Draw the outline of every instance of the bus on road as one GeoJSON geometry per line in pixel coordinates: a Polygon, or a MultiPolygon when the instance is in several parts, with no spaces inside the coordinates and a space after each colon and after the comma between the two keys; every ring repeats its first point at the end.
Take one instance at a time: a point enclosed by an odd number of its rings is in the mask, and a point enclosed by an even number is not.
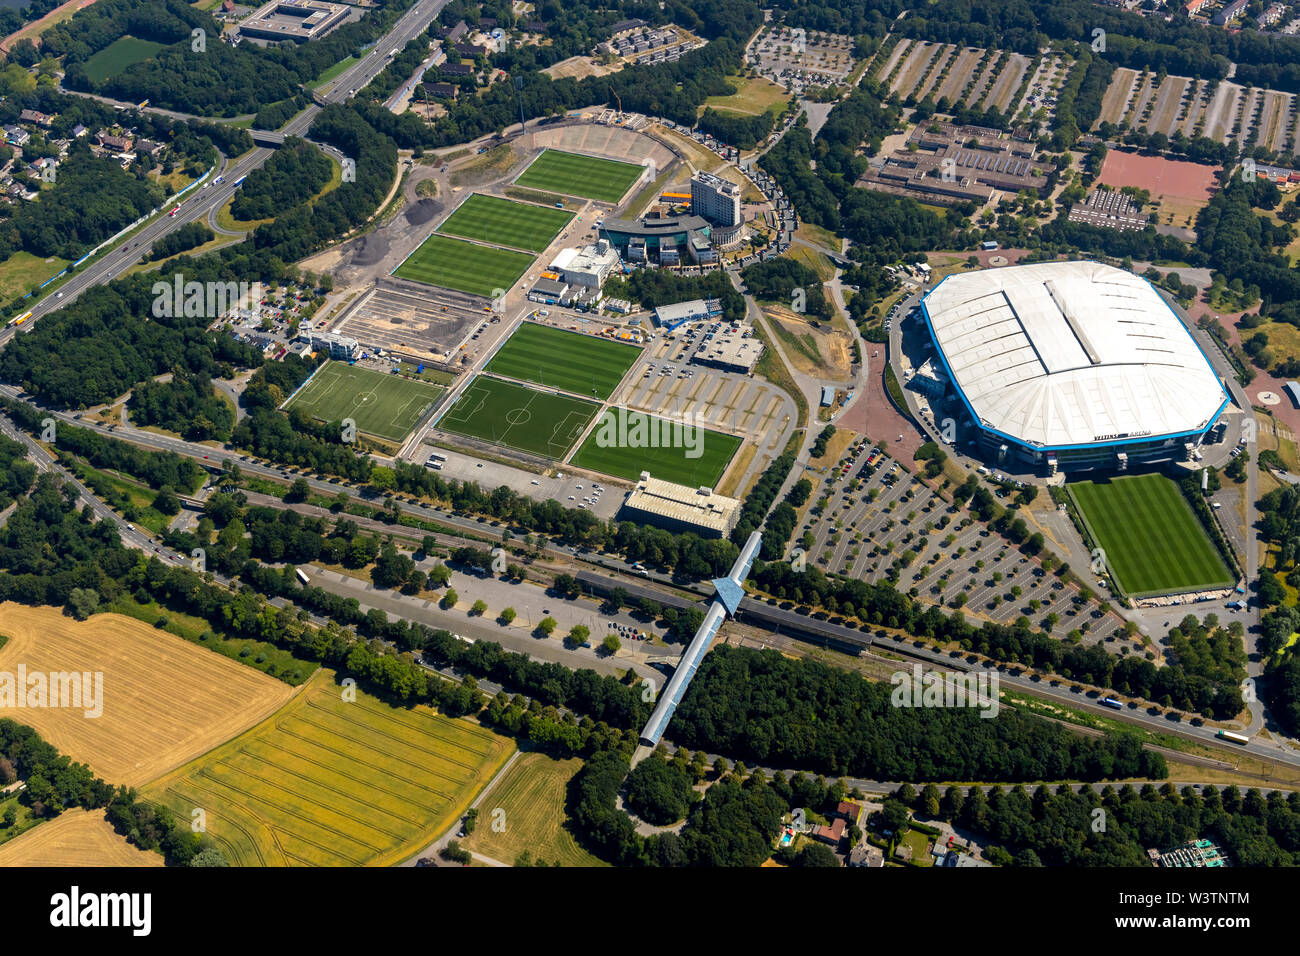
{"type": "Polygon", "coordinates": [[[310,580],[307,574],[299,567],[296,571],[296,575],[301,584],[305,586],[308,585],[310,580]]]}
{"type": "Polygon", "coordinates": [[[232,184],[232,188],[239,188],[244,182],[247,177],[246,176],[242,176],[232,184]]]}
{"type": "Polygon", "coordinates": [[[1227,731],[1221,730],[1216,733],[1217,738],[1238,744],[1243,746],[1249,744],[1250,738],[1242,735],[1227,731]]]}

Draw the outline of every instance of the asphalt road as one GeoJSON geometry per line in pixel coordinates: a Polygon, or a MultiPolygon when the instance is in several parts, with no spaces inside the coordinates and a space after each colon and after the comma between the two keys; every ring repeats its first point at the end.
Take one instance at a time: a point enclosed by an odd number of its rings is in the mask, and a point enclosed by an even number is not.
{"type": "MultiPolygon", "coordinates": [[[[140,230],[85,267],[32,307],[33,316],[22,327],[0,330],[0,350],[16,334],[25,334],[45,315],[68,304],[92,286],[111,282],[136,263],[155,242],[188,222],[205,221],[233,197],[235,182],[263,164],[274,151],[268,148],[255,148],[233,162],[222,155],[222,167],[209,176],[209,183],[221,174],[225,180],[219,185],[202,186],[186,195],[175,215],[160,213],[140,230]]],[[[395,47],[403,47],[428,27],[446,5],[449,0],[428,0],[419,4],[398,20],[390,32],[378,40],[367,55],[318,91],[330,103],[344,102],[356,90],[363,88],[389,64],[387,52],[395,47]]],[[[322,108],[313,104],[291,120],[280,132],[294,136],[304,136],[322,108]]],[[[179,119],[216,120],[159,110],[163,114],[179,119]]]]}

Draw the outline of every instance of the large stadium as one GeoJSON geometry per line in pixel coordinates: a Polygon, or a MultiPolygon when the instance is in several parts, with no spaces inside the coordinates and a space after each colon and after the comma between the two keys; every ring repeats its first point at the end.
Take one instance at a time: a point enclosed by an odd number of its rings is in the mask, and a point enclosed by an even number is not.
{"type": "Polygon", "coordinates": [[[1116,268],[1092,262],[1060,262],[979,271],[949,276],[922,299],[921,312],[945,383],[975,427],[982,454],[993,463],[1035,470],[1125,469],[1138,462],[1186,460],[1217,421],[1229,398],[1213,368],[1179,317],[1146,280],[1116,268]]]}

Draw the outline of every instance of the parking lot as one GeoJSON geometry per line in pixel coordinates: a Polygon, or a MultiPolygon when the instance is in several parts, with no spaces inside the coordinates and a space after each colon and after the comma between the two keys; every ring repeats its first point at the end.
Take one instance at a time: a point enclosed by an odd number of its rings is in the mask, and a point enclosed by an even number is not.
{"type": "MultiPolygon", "coordinates": [[[[614,402],[673,419],[691,415],[698,425],[740,436],[749,442],[781,449],[793,424],[795,411],[789,398],[762,379],[690,364],[689,359],[704,332],[697,332],[693,338],[682,328],[671,339],[661,335],[645,352],[614,396],[614,402]]],[[[699,329],[707,328],[707,323],[699,323],[699,329]]]]}
{"type": "MultiPolygon", "coordinates": [[[[818,484],[812,495],[812,505],[795,535],[795,543],[805,547],[808,560],[821,570],[874,583],[892,577],[898,589],[926,603],[962,606],[967,616],[1010,624],[1023,614],[1035,627],[1062,639],[1078,628],[1085,643],[1109,640],[1115,653],[1123,638],[1110,639],[1121,620],[1112,614],[1104,619],[1092,616],[1098,605],[1081,601],[1077,589],[1044,572],[1037,560],[1024,556],[964,510],[949,505],[886,454],[873,465],[867,465],[875,446],[863,442],[851,447],[837,464],[805,475],[818,484]]],[[[1010,504],[1007,492],[999,489],[996,493],[1010,504]]]]}
{"type": "Polygon", "coordinates": [[[490,461],[482,461],[467,454],[448,449],[423,446],[421,462],[433,453],[446,458],[437,472],[447,478],[475,482],[487,492],[504,485],[516,492],[540,501],[554,499],[567,508],[583,508],[606,520],[613,518],[627,494],[623,486],[613,487],[604,480],[595,480],[569,472],[566,466],[560,465],[554,476],[490,461]]]}
{"type": "Polygon", "coordinates": [[[747,60],[758,68],[760,74],[797,93],[802,93],[805,88],[831,86],[844,83],[853,68],[853,38],[846,36],[816,31],[793,30],[782,27],[761,32],[752,42],[747,52],[747,60]]]}

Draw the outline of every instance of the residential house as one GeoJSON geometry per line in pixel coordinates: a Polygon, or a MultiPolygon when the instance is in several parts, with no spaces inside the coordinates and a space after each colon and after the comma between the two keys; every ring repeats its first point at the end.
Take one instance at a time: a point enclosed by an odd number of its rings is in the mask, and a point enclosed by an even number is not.
{"type": "Polygon", "coordinates": [[[88,135],[88,130],[83,124],[78,124],[72,128],[72,134],[74,138],[80,138],[88,135]]]}
{"type": "Polygon", "coordinates": [[[116,153],[130,152],[134,146],[134,140],[128,136],[117,136],[101,131],[96,138],[99,145],[106,150],[116,153]]]}
{"type": "Polygon", "coordinates": [[[882,850],[868,844],[860,844],[852,849],[848,858],[848,865],[853,867],[884,868],[884,855],[882,850]]]}
{"type": "Polygon", "coordinates": [[[52,124],[53,117],[38,111],[27,109],[23,109],[20,114],[20,121],[34,123],[45,128],[49,128],[52,124]]]}
{"type": "Polygon", "coordinates": [[[31,134],[21,127],[14,125],[4,125],[3,131],[6,142],[11,145],[20,147],[25,145],[31,139],[31,134]]]}

